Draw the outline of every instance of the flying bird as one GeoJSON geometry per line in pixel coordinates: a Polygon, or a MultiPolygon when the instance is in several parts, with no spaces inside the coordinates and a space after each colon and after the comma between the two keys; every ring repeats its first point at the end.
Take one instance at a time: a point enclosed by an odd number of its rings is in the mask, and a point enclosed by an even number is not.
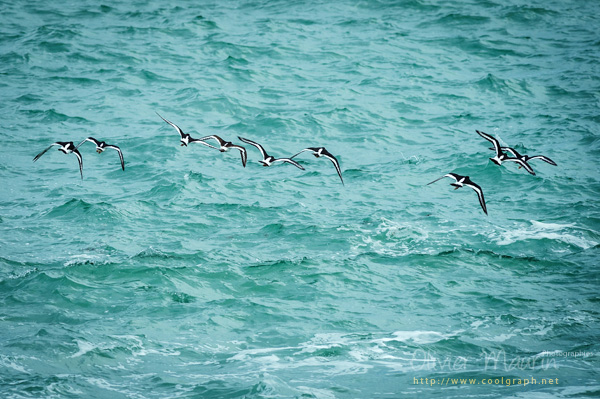
{"type": "Polygon", "coordinates": [[[442,178],[449,177],[453,178],[456,182],[449,184],[455,187],[455,190],[464,186],[470,187],[477,193],[481,207],[486,215],[488,214],[484,198],[483,192],[480,186],[470,180],[469,176],[462,176],[453,173],[449,173],[427,184],[429,185],[442,179],[442,178]]]}
{"type": "Polygon", "coordinates": [[[263,147],[259,144],[253,141],[238,136],[239,140],[243,142],[251,145],[256,147],[261,153],[263,159],[258,161],[264,166],[267,167],[271,166],[274,162],[280,162],[289,163],[297,167],[302,170],[306,169],[290,158],[275,158],[267,154],[263,147]]]}
{"type": "Polygon", "coordinates": [[[330,153],[323,147],[311,147],[304,149],[290,158],[291,159],[306,151],[312,151],[313,155],[317,158],[323,156],[329,159],[333,164],[340,178],[343,185],[344,184],[339,164],[338,160],[330,153]]]}
{"type": "Polygon", "coordinates": [[[230,148],[234,148],[240,151],[243,167],[247,166],[246,165],[247,157],[247,153],[245,148],[241,146],[236,145],[231,142],[223,140],[223,139],[216,135],[212,135],[197,139],[203,141],[207,140],[212,139],[216,140],[219,144],[220,148],[217,148],[222,152],[227,152],[230,148]]]}
{"type": "Polygon", "coordinates": [[[502,147],[500,148],[504,151],[512,152],[513,156],[519,159],[524,162],[527,162],[533,159],[539,159],[543,161],[552,165],[557,166],[557,165],[554,161],[547,157],[542,155],[529,156],[527,155],[522,155],[515,150],[514,148],[508,147],[502,147]]]}
{"type": "Polygon", "coordinates": [[[497,154],[492,158],[489,159],[497,165],[501,165],[503,161],[504,162],[514,162],[518,164],[522,167],[526,169],[530,174],[535,175],[535,173],[529,164],[521,159],[514,157],[510,157],[501,149],[507,147],[501,147],[499,141],[490,135],[478,130],[475,131],[484,138],[489,141],[494,145],[494,150],[497,154]]]}
{"type": "Polygon", "coordinates": [[[35,162],[51,148],[54,146],[59,146],[58,150],[66,154],[74,153],[77,157],[80,171],[81,179],[83,179],[82,170],[82,157],[80,153],[74,145],[73,142],[55,142],[47,148],[34,157],[33,162],[35,162]]]}
{"type": "Polygon", "coordinates": [[[104,150],[109,148],[117,151],[119,156],[123,172],[124,170],[124,162],[123,155],[121,150],[118,146],[106,144],[104,141],[99,141],[92,137],[88,137],[79,143],[76,147],[76,149],[80,147],[81,145],[87,141],[89,141],[95,144],[96,146],[96,153],[101,154],[104,150]]]}
{"type": "Polygon", "coordinates": [[[501,146],[498,140],[488,134],[478,130],[475,131],[482,137],[489,141],[494,145],[494,149],[496,153],[495,157],[489,159],[493,162],[498,165],[501,165],[503,161],[504,161],[508,158],[509,158],[507,154],[502,151],[501,146]]]}
{"type": "Polygon", "coordinates": [[[186,146],[191,143],[196,142],[198,142],[206,146],[217,149],[217,148],[203,141],[204,140],[196,139],[192,138],[189,134],[184,133],[178,126],[162,117],[158,112],[156,112],[159,117],[164,121],[176,129],[180,136],[181,146],[186,146]]]}

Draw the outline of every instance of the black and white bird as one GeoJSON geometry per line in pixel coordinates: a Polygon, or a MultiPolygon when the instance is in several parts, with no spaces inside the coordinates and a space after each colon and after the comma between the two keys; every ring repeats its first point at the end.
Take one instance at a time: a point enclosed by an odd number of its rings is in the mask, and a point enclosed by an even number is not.
{"type": "Polygon", "coordinates": [[[74,153],[77,157],[80,171],[81,179],[83,179],[82,170],[82,157],[80,153],[72,142],[55,142],[47,148],[34,157],[33,162],[35,162],[51,148],[54,146],[59,146],[58,150],[66,154],[74,153]]]}
{"type": "Polygon", "coordinates": [[[255,142],[238,136],[239,139],[243,142],[251,145],[256,147],[261,153],[263,159],[258,161],[264,166],[267,167],[271,166],[274,162],[280,162],[289,163],[297,167],[302,170],[306,170],[301,165],[289,158],[275,158],[267,154],[263,147],[259,144],[255,142]]]}
{"type": "Polygon", "coordinates": [[[290,158],[290,160],[302,153],[308,151],[312,151],[313,155],[317,158],[322,156],[328,158],[334,165],[343,185],[344,184],[339,163],[335,156],[330,153],[323,147],[311,147],[304,149],[290,158]]]}
{"type": "Polygon", "coordinates": [[[529,164],[521,159],[514,157],[509,157],[502,149],[508,147],[501,147],[499,141],[490,135],[481,131],[477,130],[475,131],[484,138],[489,141],[494,145],[494,150],[497,154],[492,158],[489,159],[497,165],[501,165],[503,161],[504,162],[514,162],[518,164],[522,167],[526,169],[530,174],[535,175],[535,173],[529,164]]]}
{"type": "Polygon", "coordinates": [[[162,117],[158,112],[156,112],[159,117],[164,121],[176,129],[180,136],[181,146],[186,146],[191,143],[196,142],[204,145],[209,147],[217,149],[217,147],[215,147],[203,141],[204,140],[196,139],[192,138],[189,134],[184,133],[181,128],[178,127],[178,126],[162,117]]]}
{"type": "Polygon", "coordinates": [[[543,161],[552,165],[557,166],[557,165],[554,161],[547,157],[542,155],[529,156],[527,155],[522,155],[513,148],[509,147],[501,147],[502,150],[510,152],[514,157],[519,159],[523,162],[527,163],[529,161],[533,159],[539,159],[543,161]]]}
{"type": "Polygon", "coordinates": [[[78,148],[84,143],[87,141],[94,143],[96,146],[96,151],[99,155],[100,154],[106,149],[113,149],[117,151],[119,156],[123,172],[124,170],[124,160],[123,155],[121,150],[118,146],[106,144],[104,141],[99,141],[92,137],[88,137],[80,142],[76,147],[77,148],[78,148]]]}
{"type": "Polygon", "coordinates": [[[243,167],[247,166],[246,165],[247,157],[247,153],[245,148],[241,146],[233,144],[232,142],[226,141],[216,135],[212,135],[197,139],[203,141],[207,140],[212,139],[216,140],[219,144],[220,148],[217,149],[222,152],[227,152],[230,148],[234,148],[240,151],[243,167]]]}
{"type": "Polygon", "coordinates": [[[427,184],[429,185],[442,179],[446,177],[452,177],[456,182],[449,184],[455,187],[455,190],[464,186],[470,187],[477,193],[481,207],[486,215],[488,215],[483,192],[480,186],[470,180],[469,176],[461,176],[457,174],[453,173],[449,173],[427,184]]]}

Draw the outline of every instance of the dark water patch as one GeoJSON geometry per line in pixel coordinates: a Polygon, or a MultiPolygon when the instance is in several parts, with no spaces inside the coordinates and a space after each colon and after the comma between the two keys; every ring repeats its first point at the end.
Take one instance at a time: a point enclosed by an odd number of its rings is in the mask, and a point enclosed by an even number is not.
{"type": "Polygon", "coordinates": [[[184,188],[183,184],[176,183],[172,183],[164,181],[160,181],[155,184],[153,188],[146,192],[142,194],[146,201],[151,200],[163,200],[161,201],[169,200],[173,200],[180,197],[183,192],[184,188]]]}
{"type": "Polygon", "coordinates": [[[93,203],[89,203],[80,199],[74,198],[61,205],[53,207],[49,212],[45,213],[45,216],[55,218],[66,218],[70,220],[75,220],[80,217],[84,216],[91,217],[99,221],[103,221],[107,218],[114,221],[122,218],[121,214],[114,205],[105,202],[93,203]]]}
{"type": "Polygon", "coordinates": [[[124,50],[119,52],[118,48],[113,48],[107,49],[104,47],[99,47],[95,53],[98,58],[102,59],[105,64],[111,65],[111,63],[115,63],[121,67],[121,71],[125,72],[129,75],[136,76],[138,69],[133,69],[132,66],[138,66],[143,63],[143,60],[138,58],[131,53],[124,50]],[[128,68],[122,68],[127,64],[128,68]]]}
{"type": "Polygon", "coordinates": [[[239,66],[247,66],[249,63],[249,61],[242,57],[236,57],[229,55],[227,58],[223,60],[223,63],[228,66],[232,67],[239,66]]]}
{"type": "Polygon", "coordinates": [[[201,15],[196,15],[191,21],[191,23],[195,25],[203,28],[207,30],[215,30],[219,29],[219,27],[217,23],[201,15]]]}
{"type": "Polygon", "coordinates": [[[101,64],[102,62],[100,58],[94,56],[90,53],[88,52],[74,51],[67,55],[67,59],[71,62],[81,62],[83,63],[92,65],[97,64],[101,64]]]}
{"type": "Polygon", "coordinates": [[[69,116],[65,114],[59,112],[54,109],[41,110],[33,109],[31,110],[20,110],[19,112],[31,119],[29,120],[45,123],[50,123],[67,122],[75,124],[84,125],[91,123],[86,119],[82,117],[73,116],[69,116]]]}
{"type": "Polygon", "coordinates": [[[528,85],[524,82],[519,82],[509,79],[502,79],[491,74],[489,74],[485,77],[473,83],[481,89],[486,91],[490,91],[503,94],[516,95],[514,94],[526,95],[533,95],[529,90],[528,85]]]}
{"type": "MultiPolygon", "coordinates": [[[[12,51],[0,54],[0,64],[3,71],[5,65],[12,65],[24,63],[25,64],[29,63],[31,57],[29,53],[24,53],[12,51]]],[[[22,72],[21,70],[18,71],[22,72]]]]}
{"type": "Polygon", "coordinates": [[[38,43],[38,47],[42,50],[51,53],[55,54],[58,53],[65,53],[70,51],[71,49],[71,45],[66,43],[56,42],[43,41],[38,43]]]}
{"type": "Polygon", "coordinates": [[[527,6],[507,6],[507,10],[504,14],[504,18],[516,22],[529,24],[533,22],[538,22],[542,20],[546,17],[554,17],[560,14],[556,11],[552,10],[548,8],[541,7],[527,6]]]}
{"type": "Polygon", "coordinates": [[[445,27],[459,27],[463,30],[465,26],[469,28],[474,25],[480,25],[487,24],[491,21],[491,17],[484,16],[470,15],[454,13],[451,13],[427,22],[420,23],[417,27],[421,29],[429,29],[433,27],[439,28],[440,26],[445,27]]]}
{"type": "Polygon", "coordinates": [[[74,29],[74,26],[68,27],[56,25],[44,25],[37,28],[33,34],[37,40],[43,39],[48,40],[52,39],[53,40],[60,39],[61,42],[77,41],[80,36],[79,28],[81,28],[84,26],[77,26],[77,30],[74,29]]]}
{"type": "Polygon", "coordinates": [[[84,77],[64,76],[52,76],[45,78],[45,80],[52,83],[57,82],[70,86],[78,87],[83,87],[98,86],[102,85],[102,81],[96,79],[84,77]]]}
{"type": "Polygon", "coordinates": [[[479,56],[483,58],[505,56],[520,57],[525,57],[527,54],[519,52],[514,48],[508,48],[500,42],[496,45],[489,41],[467,37],[451,37],[453,38],[448,38],[429,40],[429,43],[444,46],[453,47],[463,51],[466,53],[479,56]]]}
{"type": "Polygon", "coordinates": [[[29,94],[25,94],[21,95],[13,100],[13,101],[24,104],[33,104],[41,102],[45,100],[42,96],[36,95],[37,94],[27,93],[29,94]]]}
{"type": "Polygon", "coordinates": [[[173,302],[185,304],[194,302],[196,299],[194,296],[187,294],[183,292],[173,292],[169,294],[173,302]]]}
{"type": "Polygon", "coordinates": [[[262,396],[253,393],[253,387],[244,388],[236,387],[235,384],[228,380],[213,379],[213,380],[203,383],[198,384],[189,392],[194,396],[210,398],[217,398],[230,399],[260,397],[262,396]]]}

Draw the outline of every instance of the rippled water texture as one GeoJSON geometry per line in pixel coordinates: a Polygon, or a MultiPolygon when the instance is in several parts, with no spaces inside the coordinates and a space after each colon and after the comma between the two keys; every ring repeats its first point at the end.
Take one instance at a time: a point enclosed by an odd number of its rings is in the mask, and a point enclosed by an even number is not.
{"type": "Polygon", "coordinates": [[[599,396],[599,243],[600,3],[593,1],[320,1],[76,2],[32,1],[0,2],[0,391],[2,398],[466,398],[562,398],[599,396]],[[329,160],[304,153],[296,158],[306,170],[287,164],[262,168],[258,149],[247,145],[248,165],[243,168],[237,150],[222,153],[195,143],[181,148],[177,132],[158,117],[156,111],[194,137],[216,134],[239,145],[238,135],[262,143],[271,156],[288,157],[306,147],[324,146],[340,160],[345,186],[329,160]],[[533,159],[534,177],[513,163],[493,164],[489,143],[474,132],[478,128],[525,154],[550,156],[559,166],[533,159]],[[75,157],[52,149],[34,164],[33,157],[55,141],[79,141],[89,136],[120,146],[125,158],[125,172],[114,149],[97,154],[92,143],[82,144],[83,181],[75,157]],[[489,217],[483,213],[474,191],[467,187],[454,191],[449,178],[426,184],[449,172],[470,176],[484,191],[489,217]],[[475,384],[450,380],[476,378],[475,384]]]}

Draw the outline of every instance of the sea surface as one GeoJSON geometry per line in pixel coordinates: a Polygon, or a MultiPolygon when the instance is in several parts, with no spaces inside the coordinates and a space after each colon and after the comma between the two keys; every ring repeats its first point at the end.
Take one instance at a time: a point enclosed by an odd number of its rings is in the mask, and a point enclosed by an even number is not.
{"type": "Polygon", "coordinates": [[[519,0],[449,1],[418,0],[198,1],[0,1],[0,398],[565,398],[600,397],[600,1],[519,0]],[[285,163],[263,168],[259,151],[247,144],[248,164],[243,168],[239,151],[220,152],[196,143],[181,147],[178,132],[159,118],[157,112],[196,138],[216,134],[239,145],[238,135],[263,144],[270,155],[286,158],[305,148],[323,146],[340,161],[343,185],[331,161],[305,152],[295,158],[306,170],[285,163]],[[549,156],[558,166],[532,159],[533,176],[509,161],[495,166],[490,144],[475,132],[482,130],[524,154],[549,156]],[[75,156],[51,149],[34,164],[33,157],[57,140],[78,142],[90,136],[121,147],[125,161],[124,172],[114,149],[97,155],[91,142],[82,144],[83,180],[75,156]],[[450,178],[426,184],[449,172],[466,175],[482,187],[489,215],[484,214],[475,192],[467,186],[455,191],[450,178]]]}

